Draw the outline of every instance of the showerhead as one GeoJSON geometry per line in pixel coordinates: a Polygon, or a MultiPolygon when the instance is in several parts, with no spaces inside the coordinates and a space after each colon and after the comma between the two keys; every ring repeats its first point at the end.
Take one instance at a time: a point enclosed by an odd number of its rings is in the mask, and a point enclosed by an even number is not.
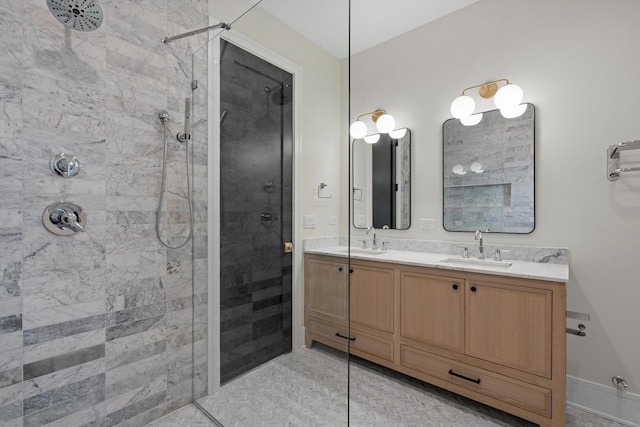
{"type": "Polygon", "coordinates": [[[292,95],[290,85],[286,84],[282,85],[274,89],[276,90],[271,89],[271,102],[276,105],[280,106],[289,104],[292,100],[292,95]]]}
{"type": "Polygon", "coordinates": [[[50,11],[61,23],[70,28],[81,31],[92,31],[100,27],[103,21],[103,13],[101,7],[93,0],[47,0],[47,4],[50,11]]]}

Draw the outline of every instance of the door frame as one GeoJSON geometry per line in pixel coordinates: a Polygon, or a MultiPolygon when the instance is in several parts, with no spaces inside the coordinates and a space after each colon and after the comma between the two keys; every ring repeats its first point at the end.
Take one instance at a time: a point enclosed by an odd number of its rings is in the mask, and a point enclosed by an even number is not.
{"type": "MultiPolygon", "coordinates": [[[[218,208],[221,193],[220,186],[220,122],[214,118],[220,117],[220,65],[217,59],[220,55],[220,38],[228,41],[258,57],[292,74],[293,78],[293,155],[292,198],[293,202],[292,223],[292,231],[294,247],[292,263],[292,350],[296,350],[304,346],[303,290],[302,273],[302,252],[301,203],[300,191],[301,175],[300,107],[301,103],[302,73],[301,67],[279,54],[233,29],[223,33],[209,41],[208,48],[209,87],[208,102],[209,109],[208,132],[208,244],[208,340],[207,348],[208,382],[208,395],[220,389],[220,212],[218,208]]],[[[210,25],[216,24],[217,20],[210,18],[210,25]]]]}

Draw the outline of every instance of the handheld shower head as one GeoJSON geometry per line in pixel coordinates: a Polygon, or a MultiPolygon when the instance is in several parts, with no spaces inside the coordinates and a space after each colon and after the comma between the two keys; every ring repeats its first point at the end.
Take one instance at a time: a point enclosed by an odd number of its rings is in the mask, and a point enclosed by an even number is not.
{"type": "Polygon", "coordinates": [[[81,31],[92,31],[100,27],[103,21],[103,12],[100,6],[93,0],[47,0],[47,4],[50,11],[58,21],[70,28],[81,31]]]}
{"type": "Polygon", "coordinates": [[[178,133],[176,137],[179,142],[185,142],[190,139],[191,117],[191,98],[185,98],[185,111],[184,128],[184,132],[178,133]]]}

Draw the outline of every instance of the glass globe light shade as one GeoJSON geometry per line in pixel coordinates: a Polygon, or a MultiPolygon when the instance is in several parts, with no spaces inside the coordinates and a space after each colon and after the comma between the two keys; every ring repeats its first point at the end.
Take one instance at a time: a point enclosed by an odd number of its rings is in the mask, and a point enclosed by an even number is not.
{"type": "Polygon", "coordinates": [[[406,134],[407,133],[407,129],[405,128],[400,129],[392,130],[393,131],[389,132],[389,136],[393,139],[399,139],[403,138],[406,134]]]}
{"type": "Polygon", "coordinates": [[[358,139],[362,138],[366,135],[367,131],[367,127],[365,123],[359,120],[354,122],[350,125],[350,126],[349,130],[350,134],[353,138],[358,139]]]}
{"type": "Polygon", "coordinates": [[[376,126],[377,130],[381,133],[388,133],[392,131],[395,127],[395,119],[389,114],[384,114],[378,118],[376,122],[376,126]]]}
{"type": "Polygon", "coordinates": [[[478,124],[482,120],[483,114],[484,113],[478,113],[472,115],[468,117],[464,117],[460,118],[460,122],[465,126],[473,126],[478,124]]]}
{"type": "Polygon", "coordinates": [[[455,98],[451,105],[450,110],[453,117],[459,119],[464,117],[468,117],[472,115],[475,108],[475,102],[473,98],[467,95],[462,95],[456,98],[455,98]]]}
{"type": "Polygon", "coordinates": [[[523,104],[517,105],[513,107],[501,108],[500,111],[503,117],[506,118],[515,118],[521,116],[526,111],[528,104],[524,103],[526,104],[523,104]]]}
{"type": "Polygon", "coordinates": [[[482,165],[480,162],[473,162],[470,167],[471,170],[476,173],[480,173],[484,172],[482,165]]]}
{"type": "Polygon", "coordinates": [[[466,173],[466,172],[461,164],[457,164],[453,166],[452,171],[454,174],[459,175],[465,175],[466,173]]]}
{"type": "Polygon", "coordinates": [[[364,136],[364,141],[369,144],[373,144],[379,141],[380,137],[380,134],[372,134],[374,135],[370,135],[364,136]]]}
{"type": "Polygon", "coordinates": [[[524,98],[523,90],[517,85],[513,84],[507,84],[499,89],[494,98],[494,102],[497,108],[501,109],[506,108],[518,106],[522,102],[524,98]]]}

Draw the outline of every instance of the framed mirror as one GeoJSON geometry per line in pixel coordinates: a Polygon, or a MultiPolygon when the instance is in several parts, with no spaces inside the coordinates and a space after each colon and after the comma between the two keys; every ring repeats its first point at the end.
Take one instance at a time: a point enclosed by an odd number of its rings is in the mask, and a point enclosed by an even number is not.
{"type": "Polygon", "coordinates": [[[352,182],[353,224],[355,228],[366,228],[372,225],[376,228],[382,228],[406,230],[411,226],[411,133],[409,129],[404,128],[392,131],[388,134],[381,134],[379,141],[369,144],[363,139],[354,139],[352,146],[352,182]]]}
{"type": "Polygon", "coordinates": [[[472,126],[465,126],[457,119],[449,119],[443,123],[443,224],[446,231],[472,231],[489,229],[493,232],[512,233],[531,233],[535,227],[534,190],[535,154],[534,145],[535,107],[527,103],[527,108],[520,117],[504,119],[499,110],[485,112],[480,122],[472,126]]]}

